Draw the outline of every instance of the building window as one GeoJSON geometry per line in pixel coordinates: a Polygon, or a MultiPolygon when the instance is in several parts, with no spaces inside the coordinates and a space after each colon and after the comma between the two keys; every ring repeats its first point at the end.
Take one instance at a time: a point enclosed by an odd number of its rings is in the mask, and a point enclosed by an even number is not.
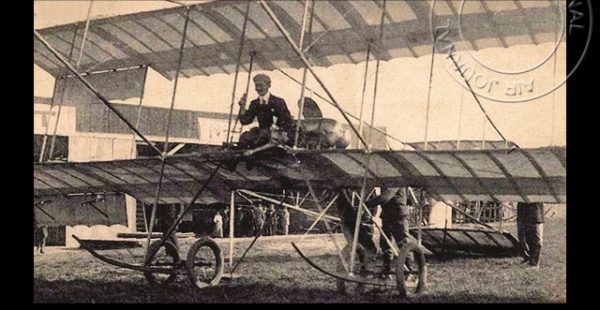
{"type": "MultiPolygon", "coordinates": [[[[66,162],[68,159],[68,150],[69,140],[68,136],[56,136],[55,138],[54,147],[52,155],[52,158],[48,158],[50,155],[50,151],[52,144],[53,137],[50,135],[48,135],[46,140],[44,156],[42,161],[62,161],[66,162]]],[[[35,162],[39,162],[43,143],[44,135],[34,135],[34,150],[33,157],[35,162]]]]}

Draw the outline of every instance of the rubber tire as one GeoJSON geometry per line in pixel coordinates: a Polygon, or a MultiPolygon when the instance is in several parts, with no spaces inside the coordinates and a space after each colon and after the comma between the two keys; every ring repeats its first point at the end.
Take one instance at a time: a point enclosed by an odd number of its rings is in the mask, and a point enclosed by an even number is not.
{"type": "MultiPolygon", "coordinates": [[[[339,279],[336,279],[336,285],[339,292],[347,296],[351,294],[357,294],[359,295],[363,293],[365,289],[365,285],[363,284],[350,282],[339,279]]],[[[355,265],[353,270],[356,274],[357,271],[360,272],[360,268],[362,265],[359,257],[365,257],[363,251],[359,246],[356,250],[355,265]]],[[[350,259],[351,244],[347,244],[342,251],[342,254],[348,263],[350,259]]],[[[337,263],[337,272],[343,274],[347,274],[341,262],[336,255],[337,263]]]]}
{"type": "Polygon", "coordinates": [[[224,262],[220,247],[218,245],[211,237],[203,236],[192,245],[189,250],[187,255],[186,262],[186,267],[188,278],[191,284],[200,289],[207,287],[218,285],[220,281],[223,274],[224,262]],[[212,280],[208,282],[199,281],[195,273],[194,266],[196,256],[197,252],[203,247],[209,247],[215,257],[215,265],[216,273],[212,280]]]}
{"type": "MultiPolygon", "coordinates": [[[[165,241],[162,246],[166,248],[169,247],[174,253],[178,253],[173,258],[175,268],[173,269],[173,273],[169,275],[168,279],[161,281],[154,276],[154,273],[148,271],[144,272],[144,276],[149,283],[154,286],[166,285],[172,283],[177,277],[180,259],[176,246],[170,241],[165,241]]],[[[146,258],[150,252],[153,252],[155,248],[160,244],[160,239],[151,243],[146,253],[146,258]]]]}
{"type": "Polygon", "coordinates": [[[413,293],[416,295],[423,293],[426,287],[427,269],[427,265],[425,261],[425,255],[421,247],[415,242],[409,242],[401,246],[399,256],[395,259],[397,287],[401,298],[406,298],[408,294],[404,270],[404,263],[410,252],[414,252],[414,259],[417,264],[419,273],[418,274],[418,285],[413,293]]]}

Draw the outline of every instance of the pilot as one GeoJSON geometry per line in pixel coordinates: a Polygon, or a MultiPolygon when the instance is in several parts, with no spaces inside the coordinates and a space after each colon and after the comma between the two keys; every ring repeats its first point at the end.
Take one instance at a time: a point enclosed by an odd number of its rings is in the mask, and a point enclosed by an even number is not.
{"type": "MultiPolygon", "coordinates": [[[[370,208],[381,204],[381,217],[383,233],[391,240],[393,239],[400,249],[408,241],[409,235],[409,208],[407,202],[407,193],[406,188],[391,187],[382,190],[382,194],[364,203],[370,208]]],[[[385,238],[380,237],[380,246],[383,253],[384,251],[383,260],[384,264],[381,277],[388,278],[391,271],[391,262],[393,258],[393,254],[389,245],[385,238]]],[[[412,259],[410,256],[408,259],[412,259]]]]}
{"type": "Polygon", "coordinates": [[[292,129],[292,118],[284,99],[270,94],[269,90],[271,83],[269,76],[262,74],[257,74],[253,79],[255,85],[255,89],[258,94],[258,98],[252,101],[246,110],[246,95],[245,93],[239,102],[240,110],[238,115],[241,124],[246,125],[251,124],[257,118],[259,126],[251,129],[240,136],[239,143],[239,147],[247,149],[253,149],[270,143],[277,144],[283,144],[290,141],[289,134],[292,129]]]}

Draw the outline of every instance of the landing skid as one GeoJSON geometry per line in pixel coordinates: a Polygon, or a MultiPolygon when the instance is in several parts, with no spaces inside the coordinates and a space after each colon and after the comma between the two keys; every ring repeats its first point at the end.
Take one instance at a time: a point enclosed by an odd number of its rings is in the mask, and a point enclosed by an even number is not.
{"type": "Polygon", "coordinates": [[[199,289],[218,285],[223,275],[223,257],[220,249],[217,243],[212,239],[208,237],[200,237],[190,248],[185,259],[180,258],[177,248],[171,242],[167,241],[161,245],[159,241],[152,242],[147,250],[147,255],[153,251],[157,252],[151,261],[146,264],[131,264],[112,259],[95,251],[89,244],[73,235],[73,238],[79,242],[82,247],[95,257],[106,263],[119,267],[143,272],[145,277],[150,284],[155,285],[166,285],[173,282],[177,276],[186,275],[192,285],[199,289]]]}
{"type": "Polygon", "coordinates": [[[333,272],[326,270],[317,264],[305,255],[293,241],[292,245],[301,257],[311,266],[317,270],[327,275],[337,279],[349,282],[366,285],[383,286],[394,286],[395,283],[388,281],[370,281],[364,280],[360,278],[356,278],[346,275],[333,272]]]}
{"type": "MultiPolygon", "coordinates": [[[[310,266],[323,273],[336,279],[338,290],[345,294],[350,293],[349,283],[355,283],[352,293],[362,293],[365,285],[384,287],[391,287],[396,286],[399,292],[400,298],[406,298],[409,294],[419,295],[424,291],[426,286],[427,268],[422,248],[415,243],[410,242],[402,246],[400,250],[399,256],[394,259],[395,270],[394,275],[386,274],[386,278],[377,278],[377,273],[372,272],[360,273],[361,263],[359,258],[354,262],[358,264],[357,269],[358,275],[354,276],[343,274],[344,270],[338,266],[337,272],[328,271],[317,264],[305,255],[296,244],[292,242],[292,245],[298,253],[310,266]],[[409,255],[413,256],[413,264],[406,264],[409,255]]],[[[348,256],[350,248],[348,244],[341,254],[348,256]]]]}

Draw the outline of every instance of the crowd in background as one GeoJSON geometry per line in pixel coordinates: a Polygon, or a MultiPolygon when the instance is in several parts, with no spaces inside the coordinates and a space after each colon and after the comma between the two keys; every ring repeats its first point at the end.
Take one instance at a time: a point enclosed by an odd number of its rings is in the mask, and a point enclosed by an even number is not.
{"type": "MultiPolygon", "coordinates": [[[[260,204],[252,205],[236,205],[234,213],[234,237],[249,237],[258,235],[259,233],[264,236],[285,235],[289,234],[290,219],[290,215],[287,207],[271,204],[267,206],[260,204]]],[[[228,206],[222,206],[193,211],[193,222],[192,229],[194,233],[201,235],[210,235],[217,238],[228,237],[230,228],[230,210],[228,206]]]]}

